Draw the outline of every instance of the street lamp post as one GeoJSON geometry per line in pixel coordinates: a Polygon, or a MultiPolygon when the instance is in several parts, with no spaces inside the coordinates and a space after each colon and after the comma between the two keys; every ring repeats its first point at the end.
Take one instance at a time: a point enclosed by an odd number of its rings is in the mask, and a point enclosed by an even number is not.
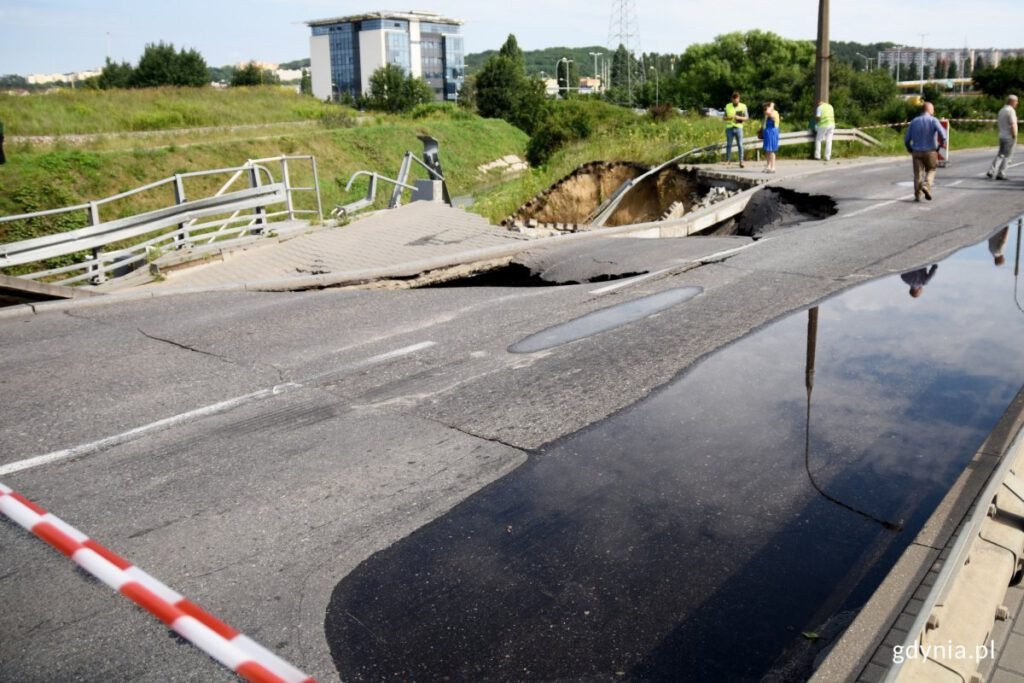
{"type": "Polygon", "coordinates": [[[572,91],[569,83],[570,75],[570,64],[575,62],[572,58],[563,57],[555,62],[555,75],[556,83],[559,79],[559,64],[565,63],[565,84],[566,96],[572,91]]]}
{"type": "Polygon", "coordinates": [[[655,66],[650,66],[649,69],[653,71],[655,76],[656,86],[656,107],[660,105],[660,81],[658,71],[655,66]]]}
{"type": "Polygon", "coordinates": [[[594,75],[595,79],[599,79],[598,66],[598,58],[603,56],[603,53],[595,52],[589,52],[588,54],[594,58],[594,75]]]}
{"type": "Polygon", "coordinates": [[[920,33],[921,38],[920,65],[919,73],[921,80],[921,94],[922,100],[924,95],[924,40],[928,33],[920,33]]]}
{"type": "Polygon", "coordinates": [[[861,57],[865,60],[866,64],[866,70],[869,71],[871,70],[871,62],[875,60],[876,58],[867,57],[867,56],[861,53],[857,52],[856,55],[861,57]]]}

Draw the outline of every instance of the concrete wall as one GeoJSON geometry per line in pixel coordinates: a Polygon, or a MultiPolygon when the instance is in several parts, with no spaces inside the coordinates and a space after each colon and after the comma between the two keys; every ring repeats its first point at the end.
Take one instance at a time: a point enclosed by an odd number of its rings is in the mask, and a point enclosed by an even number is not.
{"type": "Polygon", "coordinates": [[[311,79],[313,96],[321,100],[329,99],[332,97],[329,35],[323,35],[310,37],[311,79]]]}
{"type": "Polygon", "coordinates": [[[411,75],[415,78],[421,77],[423,73],[422,66],[422,61],[420,40],[421,40],[420,22],[417,20],[411,20],[409,24],[410,58],[410,65],[411,75]]]}
{"type": "Polygon", "coordinates": [[[358,34],[359,38],[360,62],[360,72],[361,90],[363,94],[369,94],[371,77],[375,71],[386,65],[386,54],[385,31],[380,30],[362,31],[358,34]]]}

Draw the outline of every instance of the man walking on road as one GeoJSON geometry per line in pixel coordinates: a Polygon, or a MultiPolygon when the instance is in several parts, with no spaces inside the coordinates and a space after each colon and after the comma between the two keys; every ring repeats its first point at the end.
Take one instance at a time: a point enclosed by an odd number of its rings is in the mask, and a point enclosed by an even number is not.
{"type": "Polygon", "coordinates": [[[922,113],[912,120],[905,134],[904,143],[907,150],[912,154],[914,174],[914,200],[919,203],[922,193],[928,201],[932,199],[932,186],[938,161],[938,149],[946,144],[947,133],[935,116],[933,103],[925,102],[922,108],[922,113]]]}
{"type": "Polygon", "coordinates": [[[1007,99],[1005,106],[998,113],[999,147],[997,154],[986,174],[990,178],[1001,180],[1007,180],[1006,172],[1007,168],[1012,161],[1015,146],[1017,141],[1018,127],[1018,122],[1015,110],[1018,103],[1018,96],[1011,94],[1007,99]]]}
{"type": "Polygon", "coordinates": [[[734,139],[737,143],[738,151],[739,167],[744,168],[743,126],[748,117],[748,110],[746,105],[740,102],[740,92],[733,92],[731,102],[726,105],[724,117],[726,132],[726,164],[731,163],[731,147],[734,139]]]}
{"type": "Polygon", "coordinates": [[[825,155],[824,160],[829,161],[831,157],[833,136],[835,128],[835,119],[834,108],[826,100],[820,100],[815,113],[815,125],[816,129],[814,158],[817,160],[822,160],[821,151],[822,142],[824,139],[825,145],[825,155]]]}

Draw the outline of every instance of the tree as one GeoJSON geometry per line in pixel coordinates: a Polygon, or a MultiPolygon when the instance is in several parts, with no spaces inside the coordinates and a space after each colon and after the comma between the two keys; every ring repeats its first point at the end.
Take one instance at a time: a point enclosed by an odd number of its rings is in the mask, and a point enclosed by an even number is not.
{"type": "Polygon", "coordinates": [[[498,54],[508,58],[519,64],[521,68],[524,64],[523,57],[523,52],[519,47],[516,37],[510,33],[505,42],[500,49],[498,54]]]}
{"type": "Polygon", "coordinates": [[[538,79],[529,78],[525,75],[518,46],[514,36],[510,35],[500,51],[487,59],[475,78],[475,96],[478,113],[485,118],[502,118],[528,133],[532,133],[535,128],[545,116],[546,102],[543,83],[538,79]]]}
{"type": "Polygon", "coordinates": [[[280,85],[280,79],[275,72],[261,69],[256,63],[251,61],[242,68],[234,71],[230,83],[232,87],[245,86],[276,85],[280,85]]]}
{"type": "Polygon", "coordinates": [[[300,89],[299,87],[300,94],[311,96],[313,94],[310,74],[309,69],[303,67],[300,83],[300,89]]]}
{"type": "Polygon", "coordinates": [[[464,81],[458,93],[457,104],[461,108],[473,111],[477,108],[476,85],[476,76],[467,76],[464,81]]]}
{"type": "Polygon", "coordinates": [[[232,75],[230,84],[232,87],[251,86],[257,86],[261,84],[262,70],[253,62],[249,62],[243,67],[235,70],[232,75]]]}
{"type": "Polygon", "coordinates": [[[476,101],[479,114],[486,118],[505,118],[512,110],[517,88],[525,77],[515,60],[503,55],[495,55],[487,60],[476,77],[476,101]]]}
{"type": "Polygon", "coordinates": [[[402,67],[394,64],[389,64],[376,70],[371,76],[370,81],[369,104],[371,108],[395,113],[410,110],[417,105],[427,103],[434,99],[434,92],[428,83],[422,79],[406,75],[402,67]]]}
{"type": "Polygon", "coordinates": [[[158,87],[172,84],[174,80],[175,65],[177,54],[172,44],[166,44],[162,42],[156,44],[147,44],[134,71],[132,85],[137,88],[158,87]]]}
{"type": "Polygon", "coordinates": [[[15,89],[13,88],[23,89],[27,88],[28,84],[27,79],[22,76],[14,74],[9,74],[0,76],[0,88],[5,89],[15,89]]]}
{"type": "MultiPolygon", "coordinates": [[[[721,107],[728,102],[733,91],[740,90],[747,105],[767,100],[775,101],[782,112],[790,112],[796,103],[806,99],[806,106],[811,106],[815,49],[814,42],[789,40],[772,33],[754,30],[746,33],[734,33],[718,36],[713,43],[691,45],[683,54],[678,64],[679,80],[671,89],[677,106],[689,109],[711,106],[721,107]]],[[[833,67],[850,67],[840,62],[833,67]]]]}
{"type": "Polygon", "coordinates": [[[376,70],[371,76],[369,95],[371,108],[393,112],[403,111],[403,89],[405,78],[405,73],[401,66],[393,64],[388,64],[376,70]]]}
{"type": "Polygon", "coordinates": [[[183,50],[176,54],[174,79],[171,84],[179,86],[198,87],[206,85],[210,82],[208,67],[203,57],[194,48],[187,51],[183,50]]]}
{"type": "Polygon", "coordinates": [[[949,63],[946,78],[951,79],[955,79],[958,77],[957,64],[955,61],[949,63]]]}
{"type": "Polygon", "coordinates": [[[973,75],[973,80],[980,90],[986,94],[1002,100],[1008,95],[1024,91],[1024,58],[1018,57],[1004,58],[998,67],[992,67],[976,68],[973,75]]]}
{"type": "Polygon", "coordinates": [[[173,44],[160,43],[154,44],[147,44],[137,66],[133,70],[130,87],[139,88],[167,86],[180,86],[199,87],[209,83],[209,72],[207,64],[200,54],[194,50],[175,51],[173,44]]]}
{"type": "Polygon", "coordinates": [[[98,78],[97,85],[102,89],[112,89],[119,88],[124,89],[132,87],[134,80],[134,69],[128,62],[115,63],[108,57],[104,66],[98,78]]]}

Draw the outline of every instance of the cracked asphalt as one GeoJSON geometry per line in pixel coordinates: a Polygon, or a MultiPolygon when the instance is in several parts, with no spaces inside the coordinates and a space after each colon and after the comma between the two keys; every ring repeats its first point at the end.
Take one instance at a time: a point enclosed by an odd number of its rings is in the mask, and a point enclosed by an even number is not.
{"type": "MultiPolygon", "coordinates": [[[[935,201],[917,205],[907,201],[910,161],[886,161],[787,181],[794,191],[830,196],[837,202],[837,216],[774,231],[752,247],[750,238],[604,239],[519,259],[564,281],[644,271],[637,280],[538,288],[468,287],[411,290],[328,290],[291,293],[208,292],[0,318],[0,387],[5,399],[0,421],[0,469],[36,456],[92,445],[164,420],[173,422],[56,462],[3,474],[1,480],[320,680],[338,680],[324,635],[325,611],[333,588],[355,567],[516,468],[542,446],[607,418],[649,395],[707,355],[778,318],[866,280],[919,267],[985,237],[1021,212],[1021,180],[994,185],[981,177],[991,154],[987,150],[956,155],[954,167],[940,172],[935,201]],[[536,354],[510,354],[506,349],[530,334],[621,302],[683,286],[702,287],[704,294],[680,306],[614,330],[536,354]],[[746,245],[728,257],[712,255],[746,245]]],[[[75,569],[72,563],[14,524],[0,521],[0,681],[228,681],[236,678],[148,615],[75,569]]]]}

